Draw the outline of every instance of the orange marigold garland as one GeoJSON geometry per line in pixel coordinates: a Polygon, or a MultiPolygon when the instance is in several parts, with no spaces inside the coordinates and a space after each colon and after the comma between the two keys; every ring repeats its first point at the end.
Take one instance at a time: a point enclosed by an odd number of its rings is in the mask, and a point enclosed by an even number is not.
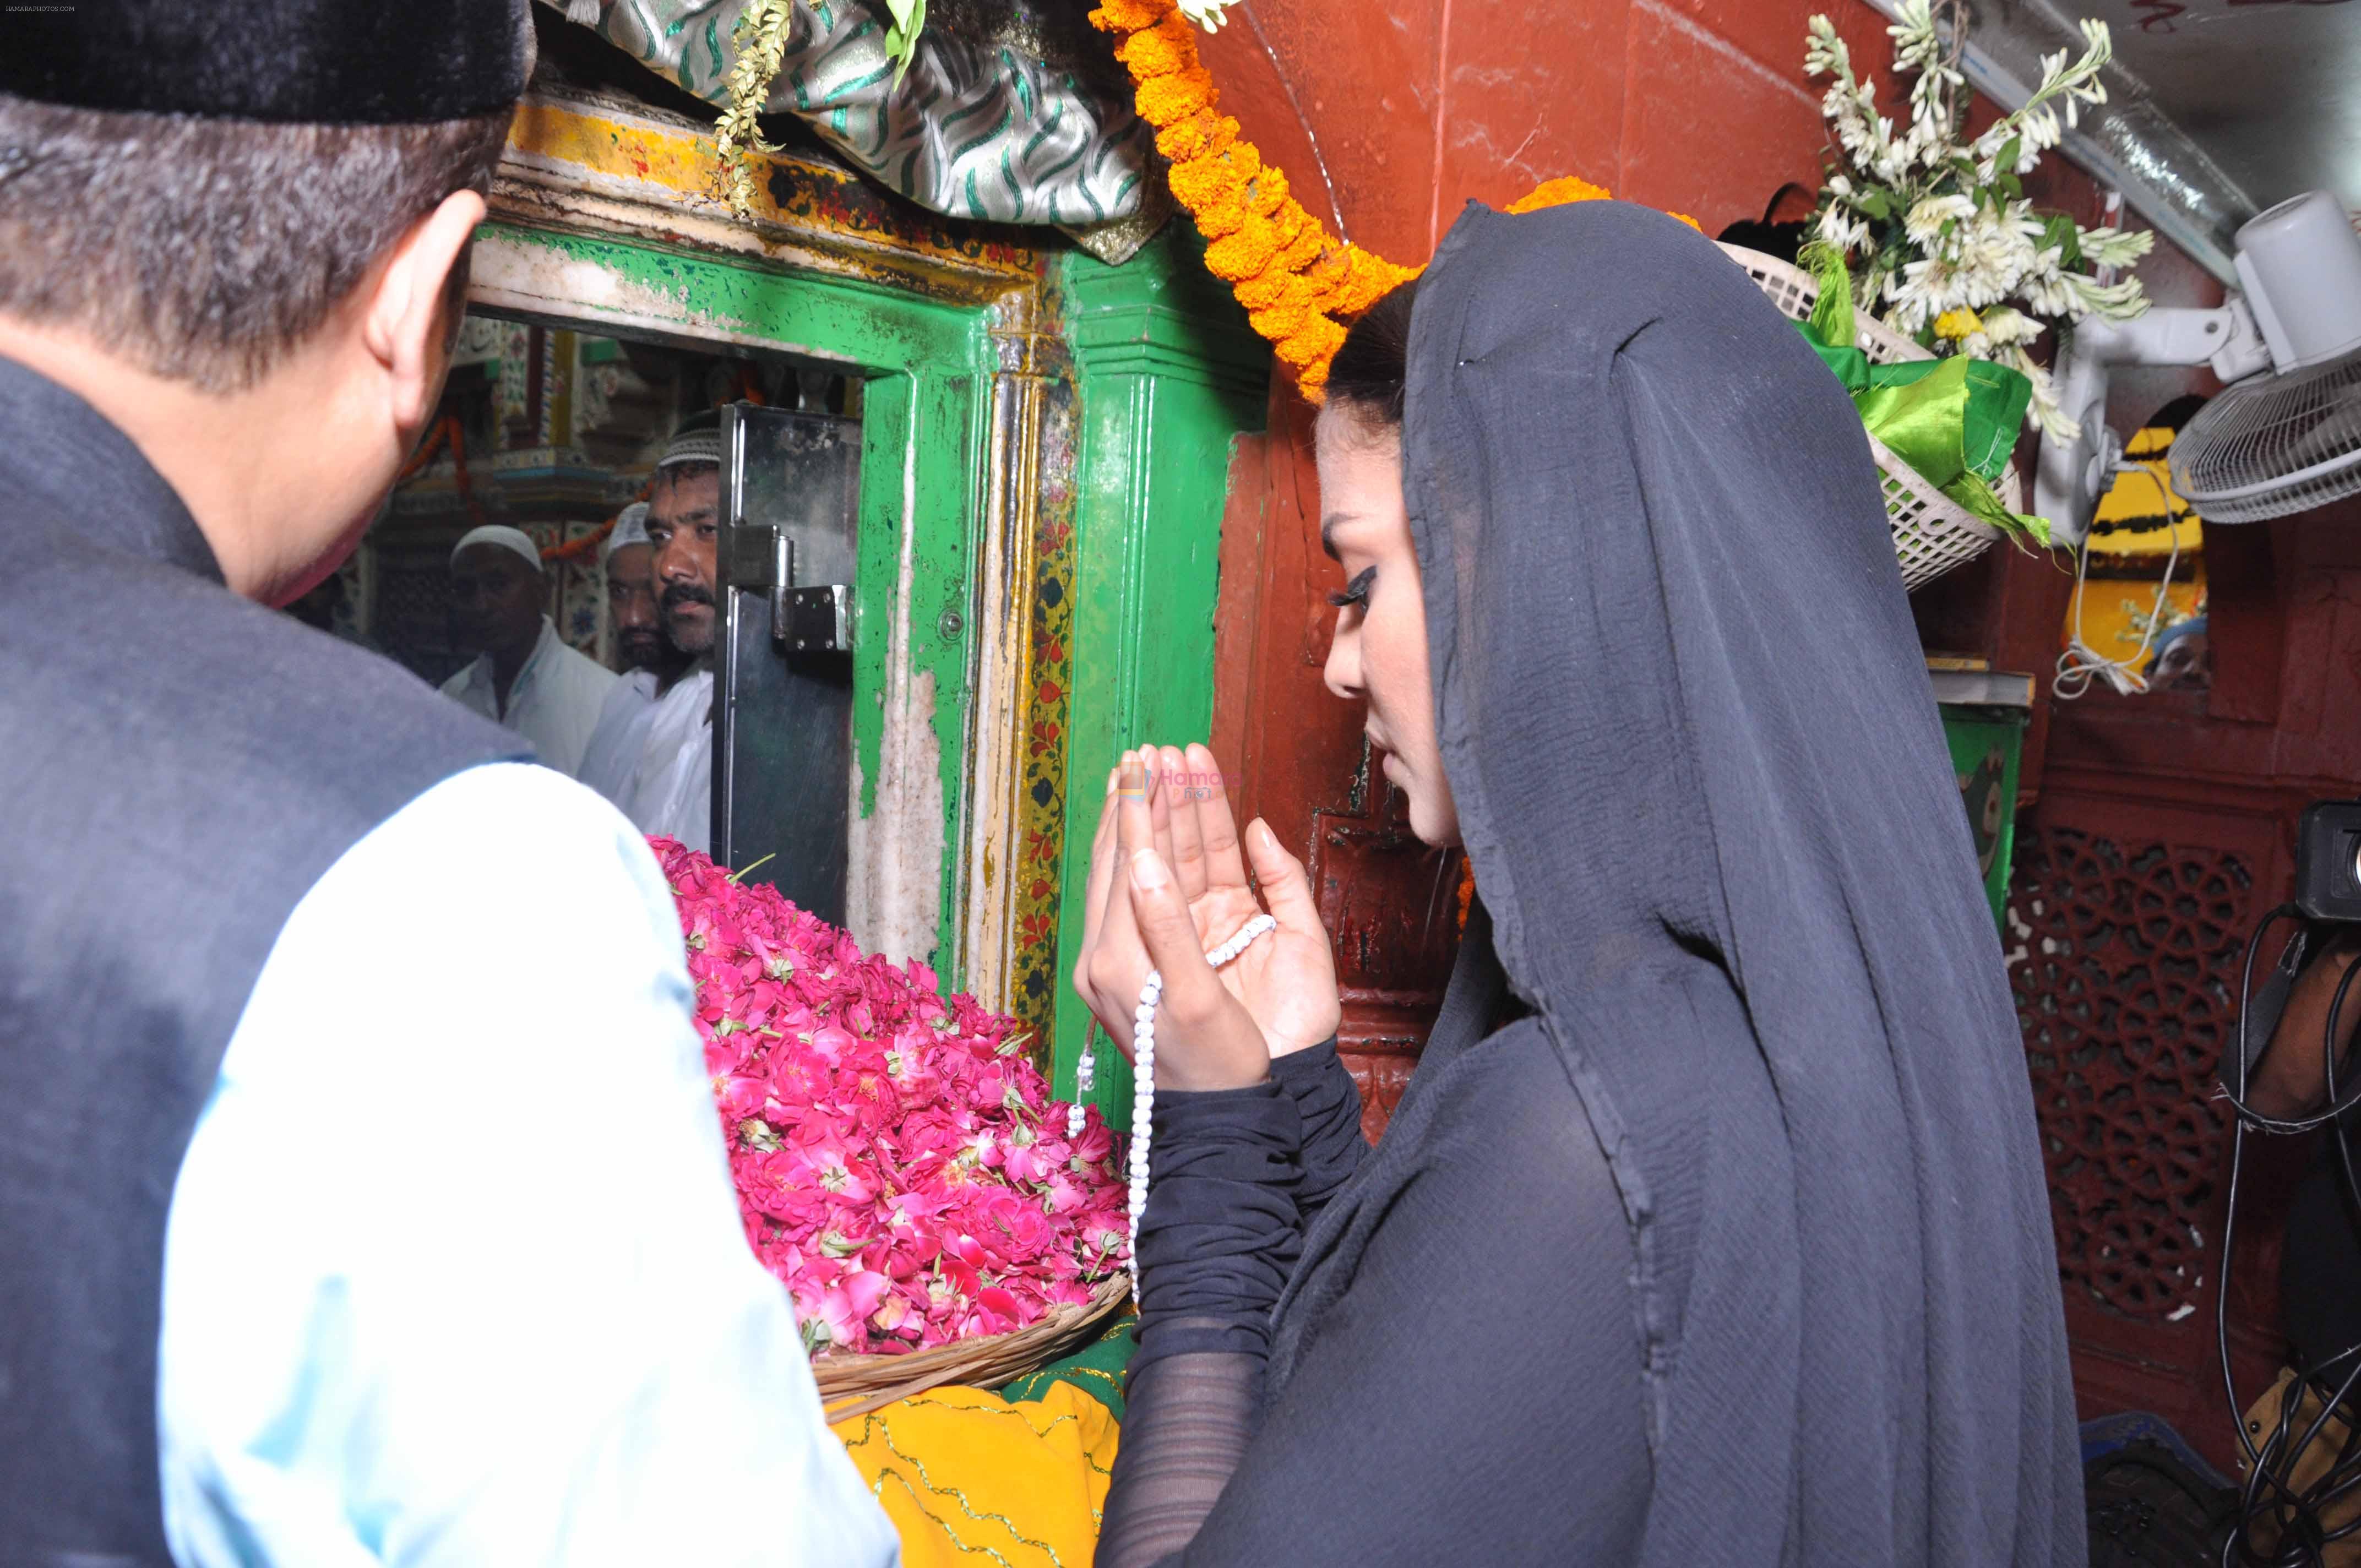
{"type": "MultiPolygon", "coordinates": [[[[1205,266],[1231,287],[1256,331],[1270,342],[1307,400],[1321,402],[1330,361],[1345,339],[1344,324],[1423,269],[1401,267],[1334,237],[1290,194],[1284,172],[1265,164],[1254,144],[1239,139],[1236,120],[1217,111],[1218,94],[1197,55],[1194,32],[1173,0],[1104,0],[1089,16],[1094,27],[1120,36],[1115,51],[1135,79],[1137,112],[1156,129],[1158,148],[1170,163],[1170,182],[1176,200],[1190,211],[1207,244],[1205,266]]],[[[1607,198],[1607,190],[1569,177],[1548,181],[1507,210],[1520,214],[1568,202],[1607,198]]]]}
{"type": "Polygon", "coordinates": [[[1522,198],[1510,204],[1506,210],[1511,214],[1521,214],[1550,206],[1609,198],[1609,192],[1604,188],[1575,177],[1567,176],[1544,181],[1522,198]]]}
{"type": "MultiPolygon", "coordinates": [[[[1593,200],[1612,199],[1608,190],[1575,177],[1562,177],[1543,182],[1524,197],[1510,204],[1505,211],[1512,214],[1521,214],[1552,206],[1593,200]]],[[[1667,213],[1669,216],[1702,233],[1702,227],[1696,219],[1684,214],[1667,213]]]]}
{"type": "Polygon", "coordinates": [[[1115,52],[1136,82],[1137,112],[1156,129],[1159,150],[1171,162],[1170,187],[1207,240],[1206,267],[1232,287],[1257,333],[1268,339],[1307,398],[1319,401],[1329,362],[1344,338],[1340,319],[1355,315],[1418,270],[1401,268],[1334,239],[1290,194],[1283,172],[1265,165],[1253,144],[1238,139],[1236,121],[1217,112],[1217,93],[1198,59],[1194,32],[1171,0],[1106,0],[1089,18],[1099,29],[1121,35],[1115,52]]]}

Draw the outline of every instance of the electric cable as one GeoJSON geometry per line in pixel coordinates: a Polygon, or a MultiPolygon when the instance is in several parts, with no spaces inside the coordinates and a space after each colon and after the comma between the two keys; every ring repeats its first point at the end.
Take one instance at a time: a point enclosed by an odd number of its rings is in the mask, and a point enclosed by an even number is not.
{"type": "MultiPolygon", "coordinates": [[[[2361,1207],[2361,1198],[2344,1117],[2361,1098],[2361,1088],[2337,1092],[2338,1025],[2346,1001],[2361,973],[2361,961],[2350,962],[2339,979],[2322,1025],[2323,1110],[2303,1117],[2267,1117],[2246,1103],[2256,1060],[2249,1048],[2255,959],[2270,927],[2302,912],[2286,903],[2263,915],[2247,939],[2241,967],[2235,1044],[2220,1095],[2235,1109],[2222,1236],[2215,1288],[2215,1327],[2223,1387],[2247,1464],[2236,1522],[2223,1544],[2223,1568],[2318,1568],[2329,1545],[2361,1532],[2361,1515],[2331,1530],[2324,1521],[2330,1509],[2361,1487],[2361,1425],[2347,1403],[2361,1381],[2361,1344],[2351,1345],[2313,1365],[2293,1367],[2268,1433],[2251,1431],[2237,1394],[2231,1358],[2227,1307],[2246,1138],[2250,1130],[2282,1135],[2330,1127],[2338,1175],[2348,1201],[2361,1207]],[[2333,1420],[2344,1423],[2343,1435],[2317,1476],[2299,1487],[2294,1481],[2333,1420]],[[2295,1430],[2307,1397],[2319,1404],[2300,1435],[2295,1430]],[[2265,1552],[2256,1545],[2257,1526],[2268,1524],[2273,1545],[2265,1552]]],[[[2290,937],[2275,967],[2292,982],[2309,956],[2309,926],[2290,937]]]]}
{"type": "Polygon", "coordinates": [[[2138,648],[2126,659],[2112,660],[2089,646],[2083,639],[2082,619],[2091,539],[2087,533],[2076,552],[2072,627],[2068,648],[2059,654],[2052,685],[2053,695],[2059,700],[2072,701],[2086,694],[2094,679],[2103,677],[2121,696],[2143,695],[2149,685],[2140,667],[2147,656],[2158,630],[2180,555],[2179,518],[2174,515],[2172,493],[2158,475],[2145,464],[2117,460],[2113,468],[2116,474],[2138,473],[2147,477],[2159,491],[2170,550],[2138,648]]]}

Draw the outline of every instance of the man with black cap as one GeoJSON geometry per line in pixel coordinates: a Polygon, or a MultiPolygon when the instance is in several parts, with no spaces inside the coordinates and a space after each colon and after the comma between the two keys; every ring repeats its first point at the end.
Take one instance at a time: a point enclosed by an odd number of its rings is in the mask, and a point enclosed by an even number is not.
{"type": "Polygon", "coordinates": [[[892,1530],[825,1428],[786,1298],[743,1245],[688,1002],[677,916],[646,844],[594,793],[526,760],[525,743],[367,652],[262,608],[296,598],[348,553],[436,404],[464,291],[466,252],[533,53],[525,1],[82,0],[0,15],[0,785],[13,809],[0,860],[0,1560],[50,1564],[888,1563],[892,1530]]]}

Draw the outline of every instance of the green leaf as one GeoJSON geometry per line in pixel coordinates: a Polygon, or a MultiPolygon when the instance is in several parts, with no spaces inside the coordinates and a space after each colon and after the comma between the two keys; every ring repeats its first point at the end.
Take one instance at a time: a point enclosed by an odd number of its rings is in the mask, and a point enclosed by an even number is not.
{"type": "Polygon", "coordinates": [[[1995,169],[2014,176],[2013,172],[2021,155],[2023,138],[2021,135],[2013,137],[2002,147],[1994,160],[1995,169]]]}
{"type": "Polygon", "coordinates": [[[893,24],[886,32],[885,48],[888,57],[895,62],[894,81],[898,84],[915,53],[916,41],[926,25],[926,0],[885,0],[893,24]]]}
{"type": "Polygon", "coordinates": [[[2021,179],[2014,173],[2002,173],[1996,178],[1995,186],[2010,201],[2023,200],[2023,186],[2021,179]]]}
{"type": "Polygon", "coordinates": [[[2042,248],[2059,248],[2060,268],[2072,268],[2080,265],[2082,259],[2077,226],[2071,218],[2063,214],[2051,214],[2043,221],[2042,248]]]}
{"type": "Polygon", "coordinates": [[[1894,211],[1893,202],[1887,192],[1881,188],[1869,187],[1860,190],[1854,200],[1854,205],[1872,219],[1883,220],[1892,217],[1894,211]]]}
{"type": "Polygon", "coordinates": [[[1795,263],[1812,275],[1819,293],[1808,323],[1823,343],[1839,349],[1854,345],[1856,328],[1851,287],[1843,255],[1833,247],[1815,241],[1799,247],[1795,263]]]}

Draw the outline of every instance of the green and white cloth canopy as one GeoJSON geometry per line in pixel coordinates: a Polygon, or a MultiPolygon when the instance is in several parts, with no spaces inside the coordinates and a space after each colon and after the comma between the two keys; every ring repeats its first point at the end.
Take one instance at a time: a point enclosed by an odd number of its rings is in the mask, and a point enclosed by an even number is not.
{"type": "MultiPolygon", "coordinates": [[[[788,47],[766,107],[802,118],[851,165],[928,210],[957,217],[1003,223],[1088,227],[1137,215],[1152,164],[1153,134],[1126,98],[1110,95],[1008,44],[981,45],[932,28],[919,34],[907,69],[898,81],[886,48],[887,17],[858,0],[796,0],[788,47]]],[[[736,25],[749,0],[544,0],[699,98],[726,107],[736,25]]]]}

